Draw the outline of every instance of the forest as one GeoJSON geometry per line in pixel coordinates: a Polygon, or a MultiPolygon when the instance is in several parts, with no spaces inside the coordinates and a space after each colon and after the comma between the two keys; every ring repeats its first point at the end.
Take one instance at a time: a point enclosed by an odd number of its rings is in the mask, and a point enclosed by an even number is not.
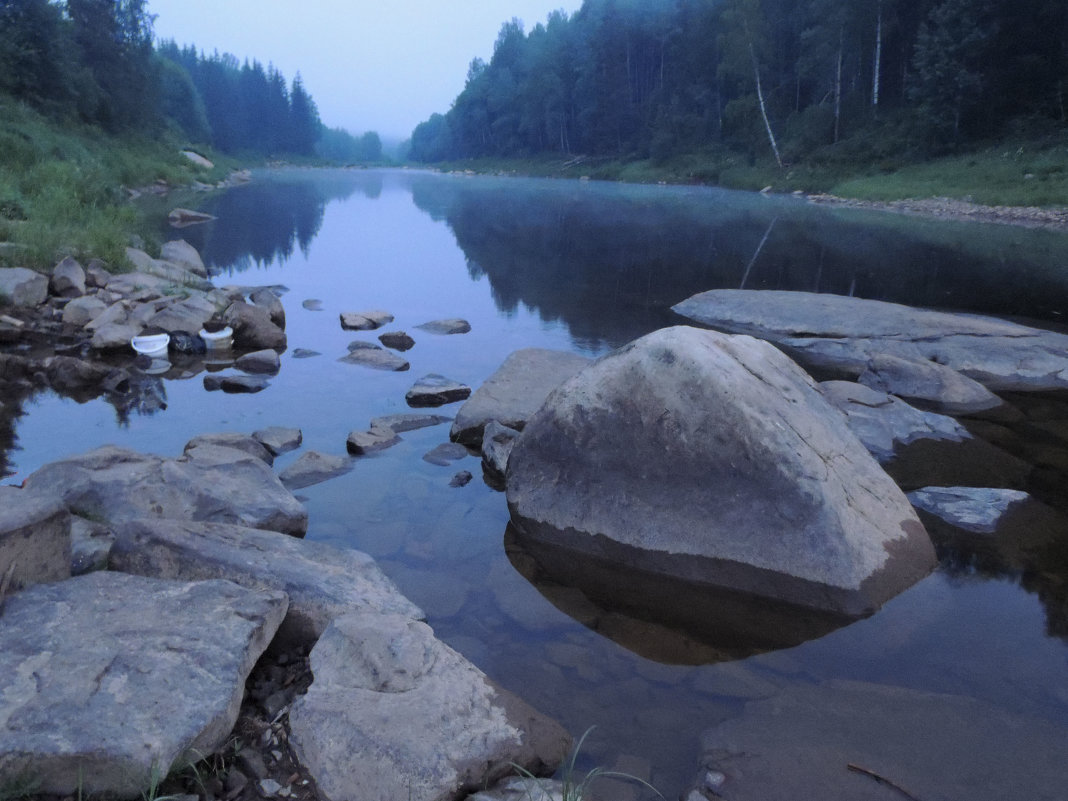
{"type": "Polygon", "coordinates": [[[110,134],[138,134],[154,138],[169,133],[190,144],[208,145],[222,153],[256,157],[316,156],[340,162],[381,160],[381,142],[374,131],[357,138],[344,131],[323,126],[315,103],[298,74],[289,82],[275,67],[255,61],[240,63],[232,54],[203,54],[193,47],[154,41],[153,22],[146,0],[1,0],[0,11],[0,95],[16,99],[58,121],[72,119],[99,127],[110,134]]]}
{"type": "Polygon", "coordinates": [[[446,113],[435,114],[413,130],[410,158],[425,162],[484,157],[518,158],[542,154],[661,161],[686,153],[724,151],[782,166],[825,161],[888,166],[950,153],[980,142],[1017,137],[1051,137],[1065,132],[1068,82],[1068,4],[1061,0],[586,0],[575,14],[555,12],[528,32],[517,18],[502,25],[490,61],[472,60],[464,88],[446,113]]]}

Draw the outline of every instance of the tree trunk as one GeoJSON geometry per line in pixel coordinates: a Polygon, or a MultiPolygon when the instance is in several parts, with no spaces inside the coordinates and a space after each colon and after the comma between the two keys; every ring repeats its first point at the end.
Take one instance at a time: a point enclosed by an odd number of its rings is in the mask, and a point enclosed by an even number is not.
{"type": "Polygon", "coordinates": [[[836,65],[835,86],[834,127],[834,143],[839,142],[840,128],[841,102],[841,82],[843,62],[844,32],[844,26],[840,31],[840,38],[839,47],[836,65]]]}
{"type": "Polygon", "coordinates": [[[872,105],[876,114],[878,110],[880,90],[881,58],[883,31],[882,0],[878,0],[877,7],[877,16],[876,39],[873,69],[873,82],[872,105]]]}
{"type": "Polygon", "coordinates": [[[767,114],[765,101],[762,90],[759,67],[754,48],[750,40],[749,48],[755,75],[756,87],[759,105],[771,147],[775,156],[779,169],[783,168],[783,164],[774,134],[767,114]]]}

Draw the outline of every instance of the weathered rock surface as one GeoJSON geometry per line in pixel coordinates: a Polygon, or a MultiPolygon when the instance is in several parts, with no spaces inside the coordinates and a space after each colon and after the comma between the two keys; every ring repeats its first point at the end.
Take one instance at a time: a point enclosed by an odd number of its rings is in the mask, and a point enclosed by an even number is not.
{"type": "Polygon", "coordinates": [[[380,310],[370,310],[355,312],[341,312],[340,317],[341,327],[345,330],[374,330],[394,320],[393,315],[386,311],[380,310]]]}
{"type": "Polygon", "coordinates": [[[470,323],[464,319],[458,318],[449,318],[431,321],[415,326],[419,329],[430,333],[442,335],[450,335],[468,333],[471,329],[470,323]]]}
{"type": "Polygon", "coordinates": [[[143,454],[112,446],[106,446],[90,452],[44,466],[26,479],[25,486],[37,493],[58,499],[73,513],[93,519],[114,520],[148,517],[230,523],[302,535],[307,530],[307,512],[262,460],[232,448],[203,446],[193,449],[187,457],[174,460],[143,454]]]}
{"type": "Polygon", "coordinates": [[[892,801],[903,798],[899,790],[860,772],[846,770],[849,765],[861,766],[892,782],[916,799],[962,798],[971,801],[1001,801],[1008,798],[1050,801],[1064,797],[1064,742],[1068,741],[1068,731],[1047,721],[1024,717],[975,699],[858,682],[834,681],[815,686],[798,683],[771,699],[747,703],[743,715],[714,727],[703,735],[704,763],[724,776],[717,794],[732,801],[796,801],[800,787],[805,797],[827,801],[892,801]]]}
{"type": "Polygon", "coordinates": [[[484,473],[493,481],[496,486],[503,488],[507,467],[508,459],[515,442],[520,432],[504,425],[495,420],[491,420],[484,428],[481,445],[484,473]]]}
{"type": "Polygon", "coordinates": [[[291,745],[315,780],[320,792],[329,800],[406,798],[412,801],[450,801],[513,773],[516,764],[537,774],[551,772],[564,757],[570,739],[564,730],[517,698],[493,685],[476,667],[435,638],[429,626],[403,617],[379,614],[351,614],[332,622],[309,657],[315,678],[307,694],[297,700],[290,713],[291,745]]]}
{"type": "Polygon", "coordinates": [[[550,779],[542,779],[523,777],[511,777],[503,780],[492,788],[468,796],[467,801],[567,801],[564,794],[565,790],[562,782],[550,779]]]}
{"type": "Polygon", "coordinates": [[[302,433],[300,429],[271,426],[267,428],[252,433],[252,437],[261,443],[274,457],[296,449],[302,444],[302,433]]]}
{"type": "Polygon", "coordinates": [[[110,526],[72,515],[70,535],[71,564],[70,571],[72,575],[82,575],[94,571],[107,569],[108,559],[115,538],[110,526]]]}
{"type": "Polygon", "coordinates": [[[72,257],[67,256],[54,267],[50,282],[50,289],[53,294],[65,298],[75,298],[85,295],[86,289],[86,275],[82,266],[72,257]]]}
{"type": "Polygon", "coordinates": [[[141,323],[123,323],[121,324],[110,324],[102,325],[95,330],[90,341],[90,347],[95,350],[103,351],[124,349],[129,350],[131,346],[131,340],[140,334],[144,327],[141,323]]]}
{"type": "Polygon", "coordinates": [[[471,394],[471,387],[438,374],[429,374],[419,379],[406,393],[405,398],[409,406],[421,408],[439,406],[467,399],[471,394]]]}
{"type": "Polygon", "coordinates": [[[180,286],[194,288],[200,290],[210,290],[213,286],[202,277],[179,265],[166,261],[154,259],[145,252],[135,248],[127,247],[126,256],[129,262],[134,265],[136,271],[157,277],[180,286]]]}
{"type": "Polygon", "coordinates": [[[454,461],[465,458],[470,455],[465,446],[458,443],[442,443],[436,446],[422,457],[424,461],[437,466],[448,466],[454,461]]]}
{"type": "Polygon", "coordinates": [[[964,487],[927,487],[908,493],[907,497],[916,508],[939,517],[952,526],[976,533],[988,534],[996,531],[1001,520],[1011,506],[1029,501],[1031,497],[1028,493],[1017,490],[964,487]]]}
{"type": "Polygon", "coordinates": [[[5,303],[18,307],[34,307],[44,302],[48,294],[49,281],[48,277],[27,268],[1,268],[0,273],[0,302],[5,303]]]}
{"type": "Polygon", "coordinates": [[[492,420],[519,431],[539,408],[552,390],[590,364],[589,359],[572,353],[542,349],[523,349],[510,354],[496,372],[487,379],[458,410],[450,435],[452,439],[476,447],[481,443],[483,428],[492,420]]]}
{"type": "Polygon", "coordinates": [[[183,454],[196,458],[204,453],[204,449],[214,447],[231,448],[259,459],[269,466],[273,464],[273,454],[257,437],[233,432],[219,432],[199,435],[188,441],[183,450],[183,454]],[[201,449],[200,454],[196,453],[197,449],[201,449]]]}
{"type": "Polygon", "coordinates": [[[415,340],[403,331],[397,331],[393,332],[387,332],[379,335],[379,341],[386,347],[403,352],[411,349],[415,344],[415,340]]]}
{"type": "Polygon", "coordinates": [[[858,298],[800,292],[761,290],[715,290],[695,295],[672,308],[681,315],[719,330],[752,335],[773,342],[805,365],[817,368],[838,370],[853,376],[859,376],[873,357],[885,353],[915,362],[933,361],[949,367],[993,390],[1048,390],[1068,388],[1068,336],[978,315],[947,313],[858,298]]]}
{"type": "Polygon", "coordinates": [[[238,301],[232,304],[224,313],[223,318],[227,325],[233,328],[233,345],[238,348],[252,350],[273,349],[284,350],[287,343],[286,333],[272,321],[267,309],[238,301]]]}
{"type": "Polygon", "coordinates": [[[253,304],[267,311],[272,322],[282,330],[286,329],[286,316],[284,308],[279,297],[271,288],[265,287],[254,290],[249,297],[253,304]]]}
{"type": "MultiPolygon", "coordinates": [[[[34,584],[61,580],[71,575],[71,516],[64,506],[51,498],[38,496],[26,490],[8,486],[0,486],[0,585],[5,585],[8,591],[14,592],[34,584]]],[[[0,593],[0,605],[4,600],[3,593],[0,593]]]]}
{"type": "Polygon", "coordinates": [[[72,299],[64,308],[62,316],[62,323],[82,328],[107,310],[107,306],[101,299],[91,296],[72,299]]]}
{"type": "Polygon", "coordinates": [[[1003,401],[979,383],[946,366],[930,361],[919,362],[886,354],[877,354],[872,357],[863,373],[858,377],[858,382],[877,391],[889,393],[918,405],[948,414],[967,414],[990,410],[1002,405],[1003,401]]]}
{"type": "Polygon", "coordinates": [[[263,376],[241,375],[209,375],[204,377],[203,384],[206,390],[211,391],[219,390],[231,394],[253,394],[266,389],[269,385],[268,379],[263,376]]]}
{"type": "Polygon", "coordinates": [[[278,628],[288,606],[285,593],[247,590],[227,581],[189,583],[167,582],[116,573],[98,572],[57,583],[34,587],[8,600],[0,635],[0,784],[8,785],[27,775],[41,780],[37,791],[65,795],[81,792],[136,797],[148,788],[154,771],[164,776],[178,760],[214,752],[230,734],[236,720],[248,673],[278,628]]]}
{"type": "Polygon", "coordinates": [[[161,260],[174,264],[180,268],[203,278],[208,278],[208,272],[200,255],[194,247],[183,239],[169,241],[163,244],[160,252],[161,260]]]}
{"type": "Polygon", "coordinates": [[[281,364],[277,351],[270,349],[266,349],[248,353],[238,357],[235,361],[234,366],[243,371],[253,374],[276,374],[280,370],[281,364]]]}
{"type": "Polygon", "coordinates": [[[195,296],[165,306],[148,320],[148,325],[161,328],[169,333],[180,331],[196,334],[220,309],[204,295],[193,295],[195,296]]]}
{"type": "Polygon", "coordinates": [[[353,431],[348,435],[346,446],[349,453],[355,455],[365,455],[386,449],[400,443],[400,438],[393,429],[385,426],[373,426],[367,431],[353,431]]]}
{"type": "Polygon", "coordinates": [[[279,633],[287,642],[314,643],[333,619],[354,611],[383,612],[418,621],[426,616],[400,592],[369,555],[354,550],[342,549],[273,532],[231,525],[179,521],[138,519],[117,525],[110,563],[112,569],[158,578],[189,581],[225,578],[249,589],[285,591],[291,603],[279,633]]]}
{"type": "Polygon", "coordinates": [[[906,498],[842,422],[841,414],[826,403],[812,380],[777,349],[757,340],[678,326],[655,332],[601,359],[559,387],[527,425],[509,457],[507,494],[514,524],[529,537],[671,578],[752,594],[836,614],[865,615],[927,574],[935,565],[932,545],[906,498]]]}
{"type": "Polygon", "coordinates": [[[343,474],[352,469],[352,460],[346,457],[323,453],[313,450],[309,450],[301,455],[296,461],[280,472],[279,478],[284,486],[291,490],[303,488],[325,481],[343,474]]]}
{"type": "Polygon", "coordinates": [[[338,361],[351,364],[355,364],[376,369],[391,371],[405,371],[411,368],[409,362],[397,355],[373,343],[365,342],[354,342],[349,344],[349,352],[347,356],[341,357],[338,361]]]}
{"type": "Polygon", "coordinates": [[[397,433],[403,433],[409,431],[450,422],[453,418],[441,415],[413,413],[399,413],[373,418],[370,422],[371,428],[388,428],[397,433]]]}

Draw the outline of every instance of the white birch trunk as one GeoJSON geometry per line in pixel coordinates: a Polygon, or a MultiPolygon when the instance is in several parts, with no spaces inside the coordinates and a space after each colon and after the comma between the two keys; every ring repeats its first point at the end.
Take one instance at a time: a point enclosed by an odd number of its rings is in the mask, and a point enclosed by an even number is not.
{"type": "Polygon", "coordinates": [[[781,170],[783,164],[773,131],[767,114],[765,101],[763,95],[758,62],[756,57],[754,48],[750,40],[749,48],[754,70],[759,105],[771,147],[775,156],[778,165],[781,170]]]}
{"type": "Polygon", "coordinates": [[[874,56],[873,73],[873,83],[872,102],[873,108],[877,111],[879,103],[881,68],[881,58],[883,31],[882,0],[878,0],[877,7],[877,17],[876,40],[874,56]]]}
{"type": "Polygon", "coordinates": [[[836,64],[835,86],[834,129],[834,143],[838,143],[840,131],[841,97],[841,82],[843,62],[844,32],[844,28],[840,30],[840,38],[838,54],[836,64]]]}

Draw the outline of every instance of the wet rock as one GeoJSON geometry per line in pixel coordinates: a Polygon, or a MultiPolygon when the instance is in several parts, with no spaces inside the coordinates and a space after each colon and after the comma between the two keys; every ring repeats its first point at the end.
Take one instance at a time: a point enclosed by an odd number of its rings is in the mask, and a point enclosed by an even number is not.
{"type": "Polygon", "coordinates": [[[288,643],[314,643],[333,619],[358,610],[386,612],[414,620],[424,619],[424,613],[399,592],[370,556],[355,550],[338,548],[273,532],[233,525],[140,519],[117,525],[111,568],[152,577],[190,581],[224,578],[250,589],[284,591],[290,598],[290,606],[278,634],[288,643]]]}
{"type": "Polygon", "coordinates": [[[930,361],[919,362],[886,354],[875,354],[865,370],[858,378],[858,382],[877,391],[888,393],[904,399],[914,404],[950,415],[975,413],[990,410],[1003,405],[1003,401],[979,383],[946,366],[930,361]]]}
{"type": "Polygon", "coordinates": [[[471,328],[470,324],[465,320],[458,318],[451,318],[447,319],[435,320],[416,326],[419,329],[430,333],[442,335],[464,334],[470,332],[471,328]]]}
{"type": "MultiPolygon", "coordinates": [[[[253,394],[261,391],[269,386],[269,382],[266,378],[261,376],[236,375],[218,376],[217,388],[228,394],[253,394]]],[[[213,376],[205,376],[204,381],[205,388],[209,388],[209,379],[217,378],[213,376]]]]}
{"type": "Polygon", "coordinates": [[[473,474],[465,470],[457,473],[453,476],[449,483],[450,488],[461,488],[467,486],[473,478],[473,474]]]}
{"type": "Polygon", "coordinates": [[[296,461],[283,470],[279,475],[282,484],[291,490],[298,489],[320,483],[343,474],[352,469],[352,461],[348,458],[309,450],[301,455],[296,461]]]}
{"type": "Polygon", "coordinates": [[[296,449],[302,444],[302,433],[300,429],[272,426],[252,433],[252,437],[261,443],[272,455],[277,456],[296,449]]]}
{"type": "Polygon", "coordinates": [[[71,575],[82,575],[90,572],[107,569],[108,560],[115,538],[109,526],[72,515],[70,536],[71,544],[71,575]]]}
{"type": "Polygon", "coordinates": [[[321,355],[321,353],[310,349],[300,348],[295,348],[292,353],[293,358],[302,359],[310,358],[321,355]]]}
{"type": "Polygon", "coordinates": [[[376,369],[391,371],[405,371],[410,369],[410,364],[399,356],[372,343],[362,342],[354,342],[349,344],[349,351],[348,355],[337,360],[345,363],[359,365],[376,369]]]}
{"type": "Polygon", "coordinates": [[[207,350],[206,343],[197,335],[185,330],[176,330],[170,332],[170,340],[168,344],[168,351],[173,354],[184,356],[197,356],[206,354],[207,350]]]}
{"type": "Polygon", "coordinates": [[[590,364],[589,359],[572,353],[542,349],[524,349],[512,353],[485,383],[477,389],[458,411],[450,435],[452,439],[474,447],[482,441],[482,432],[488,422],[495,420],[508,427],[520,430],[541,405],[552,390],[590,364]]]}
{"type": "Polygon", "coordinates": [[[397,331],[395,332],[387,332],[379,335],[379,341],[386,347],[403,352],[413,348],[416,341],[403,331],[397,331]]]}
{"type": "Polygon", "coordinates": [[[409,798],[413,801],[450,801],[513,773],[516,765],[537,774],[551,772],[566,754],[570,739],[563,729],[493,683],[463,657],[435,638],[427,625],[391,615],[363,613],[338,618],[328,628],[310,655],[314,680],[307,694],[297,699],[290,713],[291,746],[325,798],[409,798]]]}
{"type": "Polygon", "coordinates": [[[200,255],[194,247],[183,239],[169,241],[163,244],[160,253],[161,260],[168,262],[200,277],[207,278],[208,272],[200,255]]]}
{"type": "Polygon", "coordinates": [[[35,307],[45,302],[48,294],[49,280],[46,276],[26,268],[0,268],[0,297],[4,303],[17,307],[35,307]]]}
{"type": "Polygon", "coordinates": [[[5,700],[0,726],[0,782],[6,785],[26,775],[40,779],[39,792],[67,795],[78,792],[136,796],[148,787],[154,775],[165,774],[180,760],[212,752],[224,743],[236,721],[247,676],[276,631],[287,609],[284,593],[247,590],[225,581],[189,583],[167,582],[110,572],[98,572],[57,583],[34,587],[8,600],[0,633],[0,694],[5,700]]]}
{"type": "Polygon", "coordinates": [[[104,383],[115,369],[103,364],[92,362],[69,356],[53,356],[45,362],[46,373],[49,385],[58,392],[75,394],[82,390],[90,389],[95,394],[102,392],[104,383]]]}
{"type": "Polygon", "coordinates": [[[323,306],[322,301],[317,299],[307,299],[302,302],[302,307],[307,310],[314,311],[323,311],[323,306]]]}
{"type": "Polygon", "coordinates": [[[448,466],[452,462],[466,457],[470,455],[465,447],[457,443],[442,443],[437,446],[427,453],[422,457],[424,461],[437,466],[448,466]]]}
{"type": "Polygon", "coordinates": [[[263,308],[242,302],[235,302],[225,311],[223,318],[227,325],[233,328],[233,343],[236,348],[253,350],[272,349],[284,350],[287,343],[285,332],[272,321],[269,312],[263,308]]]}
{"type": "Polygon", "coordinates": [[[80,328],[85,326],[107,310],[107,305],[98,298],[91,296],[72,299],[64,308],[62,318],[63,323],[80,328]]]}
{"type": "Polygon", "coordinates": [[[373,330],[393,321],[394,317],[388,312],[380,310],[371,310],[358,312],[342,312],[340,316],[341,326],[344,330],[373,330]]]}
{"type": "MultiPolygon", "coordinates": [[[[7,592],[14,592],[34,584],[57,581],[71,576],[71,518],[67,509],[53,498],[38,495],[16,487],[0,486],[0,582],[7,592]]],[[[0,606],[4,603],[4,593],[0,591],[0,606]]]]}
{"type": "Polygon", "coordinates": [[[206,448],[230,448],[258,459],[269,466],[273,464],[273,455],[263,443],[253,436],[229,432],[201,434],[188,441],[183,450],[185,455],[195,459],[204,454],[206,448]]]}
{"type": "Polygon", "coordinates": [[[393,429],[386,427],[373,427],[368,431],[354,431],[349,434],[346,445],[349,453],[353,455],[365,455],[390,448],[401,441],[393,429]]]}
{"type": "Polygon", "coordinates": [[[51,292],[57,296],[65,298],[77,298],[86,294],[86,275],[82,266],[72,257],[67,256],[54,267],[50,283],[51,292]]]}
{"type": "Polygon", "coordinates": [[[491,788],[468,796],[467,801],[568,801],[563,783],[552,779],[542,779],[512,776],[503,780],[491,788]]]}
{"type": "Polygon", "coordinates": [[[419,379],[405,395],[405,399],[409,406],[421,408],[426,407],[435,407],[467,399],[471,394],[471,387],[438,374],[429,374],[419,379]]]}
{"type": "Polygon", "coordinates": [[[144,327],[141,323],[104,324],[95,330],[90,341],[90,348],[100,351],[119,350],[130,350],[132,339],[140,334],[144,327]]]}
{"type": "Polygon", "coordinates": [[[254,291],[250,294],[250,299],[253,304],[267,311],[272,322],[281,329],[284,330],[286,326],[286,317],[284,308],[277,294],[269,288],[261,288],[254,291]]]}
{"type": "Polygon", "coordinates": [[[1012,506],[1029,501],[1031,497],[1028,493],[1016,490],[963,487],[927,487],[908,493],[907,497],[916,508],[937,516],[954,527],[975,533],[990,534],[995,532],[1004,516],[1012,506]]]}
{"type": "Polygon", "coordinates": [[[516,439],[521,432],[503,425],[494,419],[485,425],[482,437],[481,446],[484,472],[494,485],[503,489],[508,460],[516,439]]]}
{"type": "Polygon", "coordinates": [[[252,352],[238,357],[235,361],[234,366],[239,369],[251,374],[276,374],[280,369],[281,364],[278,354],[275,350],[267,349],[252,352]]]}
{"type": "Polygon", "coordinates": [[[444,423],[451,422],[452,418],[440,415],[411,413],[400,413],[398,414],[390,415],[373,418],[370,422],[371,428],[387,428],[397,433],[402,433],[444,423]]]}
{"type": "Polygon", "coordinates": [[[812,380],[777,349],[757,340],[678,326],[656,332],[602,358],[559,387],[526,426],[509,457],[507,494],[513,523],[529,538],[661,575],[845,616],[866,615],[931,571],[935,561],[932,545],[906,498],[853,435],[843,428],[841,414],[826,403],[812,380]]]}
{"type": "Polygon", "coordinates": [[[107,270],[107,266],[100,260],[94,259],[85,267],[87,287],[103,288],[107,286],[112,277],[111,273],[107,270]]]}

